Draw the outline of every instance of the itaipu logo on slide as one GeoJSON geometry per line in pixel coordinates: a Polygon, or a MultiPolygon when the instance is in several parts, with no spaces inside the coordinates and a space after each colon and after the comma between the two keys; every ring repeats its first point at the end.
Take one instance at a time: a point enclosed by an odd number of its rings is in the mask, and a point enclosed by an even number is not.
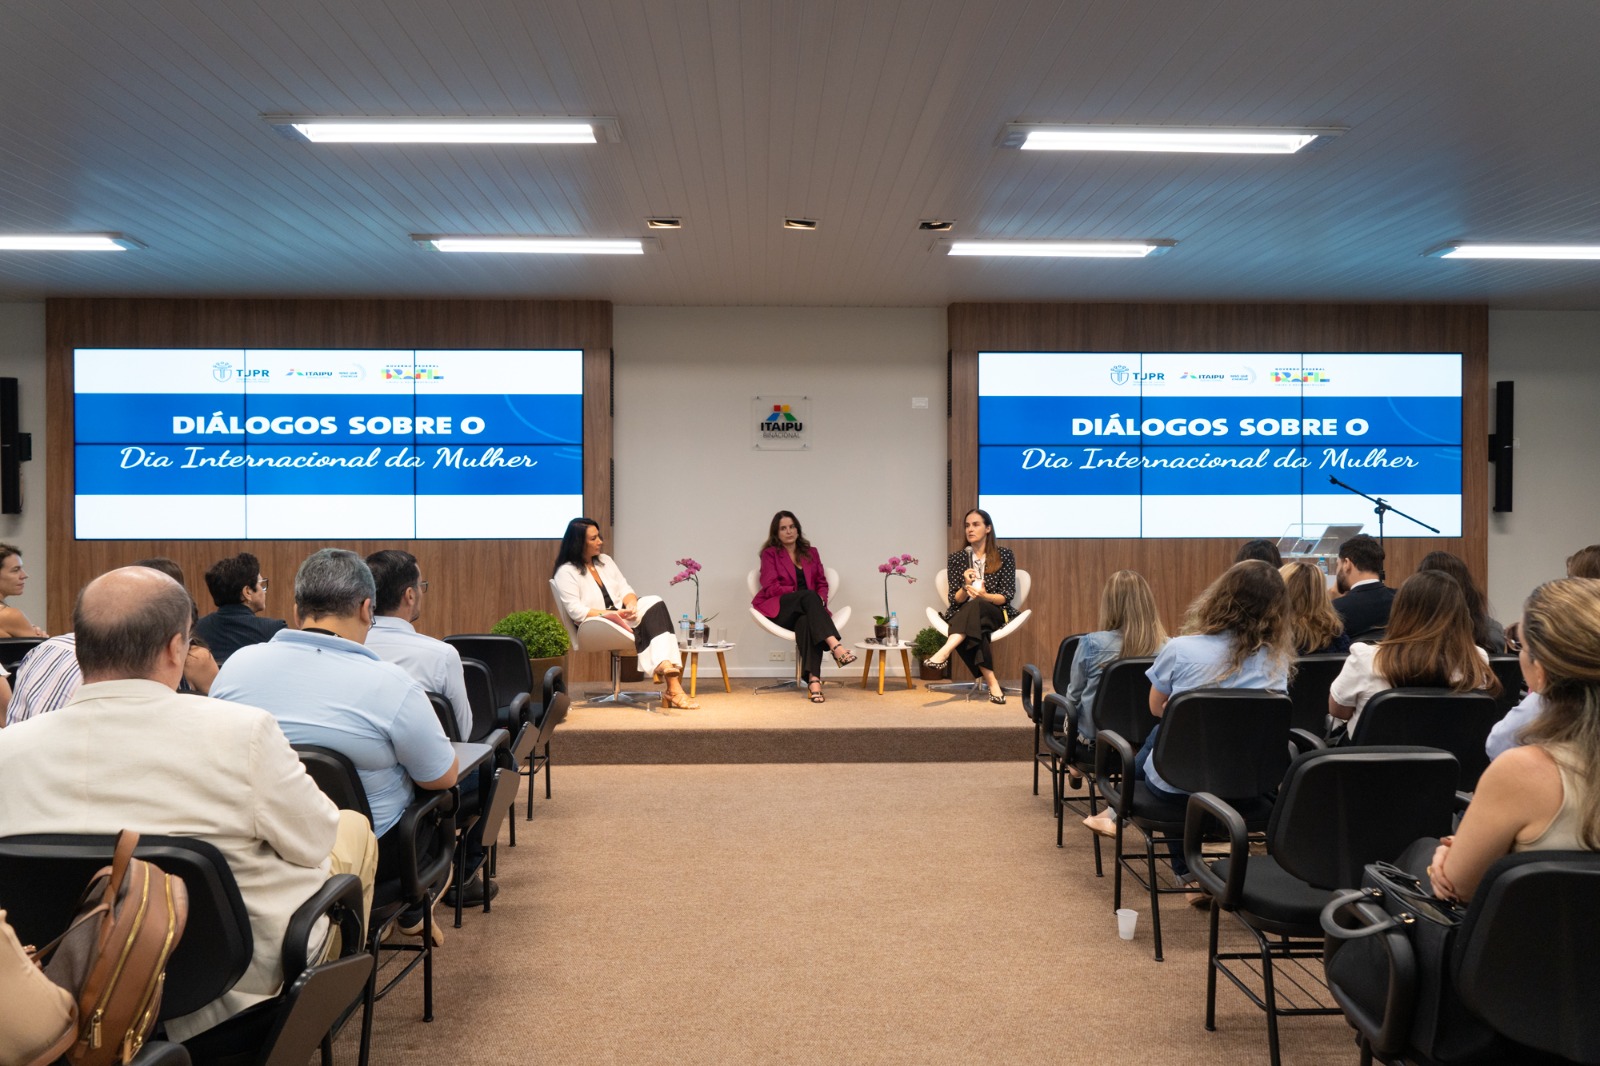
{"type": "Polygon", "coordinates": [[[803,432],[803,422],[796,418],[788,404],[774,404],[772,412],[765,417],[760,424],[760,429],[763,434],[792,433],[798,433],[803,432]]]}

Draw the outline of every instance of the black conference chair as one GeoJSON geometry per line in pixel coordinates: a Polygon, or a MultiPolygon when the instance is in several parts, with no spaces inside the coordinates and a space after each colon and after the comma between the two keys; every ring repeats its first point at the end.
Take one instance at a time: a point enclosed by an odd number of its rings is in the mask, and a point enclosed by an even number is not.
{"type": "Polygon", "coordinates": [[[461,742],[460,730],[453,707],[448,698],[438,693],[429,691],[426,694],[447,738],[453,742],[461,742]]]}
{"type": "Polygon", "coordinates": [[[485,825],[482,839],[487,852],[483,870],[485,885],[483,908],[484,913],[490,913],[492,892],[488,888],[497,875],[498,837],[502,825],[514,826],[514,819],[509,818],[509,813],[514,806],[522,778],[514,767],[500,767],[495,770],[488,803],[482,815],[485,825]]]}
{"type": "Polygon", "coordinates": [[[8,673],[14,673],[21,661],[34,647],[43,642],[44,638],[32,637],[22,638],[0,638],[0,667],[8,673]]]}
{"type": "MultiPolygon", "coordinates": [[[[1229,799],[1251,832],[1265,830],[1272,808],[1269,796],[1278,789],[1289,761],[1290,705],[1287,695],[1252,689],[1197,689],[1175,696],[1166,706],[1153,754],[1154,767],[1171,787],[1191,794],[1205,792],[1229,799]]],[[[1126,869],[1149,893],[1156,961],[1163,961],[1159,895],[1186,891],[1182,886],[1162,886],[1157,878],[1156,844],[1182,842],[1188,801],[1159,797],[1134,777],[1135,748],[1113,728],[1098,732],[1096,751],[1096,782],[1108,805],[1118,815],[1113,909],[1121,907],[1122,870],[1126,869]],[[1143,872],[1133,863],[1142,853],[1124,850],[1124,836],[1129,823],[1140,829],[1145,837],[1143,872]]]]}
{"type": "MultiPolygon", "coordinates": [[[[1134,657],[1114,661],[1105,668],[1090,712],[1097,731],[1111,729],[1131,742],[1136,752],[1158,722],[1149,711],[1150,682],[1146,673],[1154,661],[1154,657],[1134,657]]],[[[1065,813],[1068,808],[1085,815],[1099,814],[1101,796],[1096,782],[1095,751],[1078,743],[1077,732],[1066,720],[1067,702],[1053,692],[1044,699],[1051,722],[1051,738],[1046,743],[1060,750],[1056,814],[1058,847],[1062,846],[1065,813]],[[1084,777],[1088,785],[1083,808],[1066,801],[1067,775],[1084,777]]],[[[1103,877],[1103,858],[1099,834],[1093,834],[1096,877],[1103,877]]]]}
{"type": "MultiPolygon", "coordinates": [[[[1038,771],[1041,763],[1047,766],[1054,777],[1061,755],[1047,746],[1046,738],[1051,733],[1051,721],[1049,712],[1040,713],[1043,708],[1045,693],[1041,690],[1036,691],[1034,710],[1030,712],[1024,695],[1024,709],[1034,719],[1034,753],[1033,794],[1038,795],[1038,771]]],[[[1064,693],[1070,681],[1070,669],[1081,635],[1075,634],[1066,637],[1059,643],[1052,674],[1052,690],[1056,693],[1064,693]]]]}
{"type": "Polygon", "coordinates": [[[1041,764],[1047,766],[1052,782],[1057,776],[1056,762],[1058,757],[1042,742],[1048,723],[1044,722],[1043,697],[1045,693],[1042,675],[1038,668],[1030,663],[1023,666],[1019,701],[1025,716],[1029,718],[1034,728],[1033,761],[1033,794],[1038,795],[1039,768],[1041,764]]]}
{"type": "Polygon", "coordinates": [[[497,725],[513,734],[527,714],[526,704],[532,700],[533,682],[531,664],[524,644],[518,638],[494,634],[458,634],[445,637],[445,642],[456,648],[463,660],[476,659],[487,667],[493,681],[498,718],[497,725]]]}
{"type": "Polygon", "coordinates": [[[1488,762],[1485,744],[1489,733],[1502,716],[1493,698],[1483,691],[1460,693],[1438,688],[1387,689],[1374,695],[1366,704],[1348,744],[1423,745],[1448,751],[1455,755],[1461,767],[1459,789],[1471,793],[1488,762]]]}
{"type": "Polygon", "coordinates": [[[1216,977],[1220,972],[1265,1013],[1272,1066],[1280,1062],[1278,1021],[1281,1016],[1339,1014],[1339,1008],[1316,995],[1317,976],[1298,963],[1312,959],[1319,970],[1323,949],[1320,915],[1332,891],[1359,886],[1366,863],[1392,859],[1418,837],[1448,834],[1452,822],[1458,766],[1451,754],[1425,747],[1370,747],[1312,750],[1292,760],[1268,824],[1265,855],[1250,855],[1246,821],[1230,804],[1204,792],[1189,797],[1183,842],[1187,864],[1213,899],[1209,934],[1206,1029],[1215,1030],[1216,977]],[[1256,941],[1256,951],[1219,951],[1219,924],[1222,911],[1232,913],[1256,941]],[[1229,845],[1228,855],[1208,866],[1201,847],[1203,836],[1219,823],[1229,845]],[[1275,965],[1291,964],[1282,996],[1292,1005],[1281,1006],[1275,965]],[[1257,977],[1263,993],[1254,991],[1257,977]]]}
{"type": "MultiPolygon", "coordinates": [[[[328,880],[294,912],[286,929],[282,955],[286,989],[277,997],[251,1007],[185,1043],[186,1059],[167,1058],[172,1053],[156,1048],[150,1061],[170,1066],[173,1061],[222,1066],[302,1066],[320,1046],[325,1066],[332,1062],[332,1032],[339,1019],[358,1004],[373,967],[373,958],[362,949],[361,918],[363,895],[359,878],[340,874],[328,880]],[[340,957],[313,965],[323,943],[313,940],[317,923],[326,916],[341,935],[340,957]]],[[[221,853],[208,842],[192,838],[142,835],[134,854],[183,879],[190,906],[184,934],[168,962],[160,1014],[161,1021],[186,1015],[218,998],[234,986],[249,966],[254,944],[248,914],[233,875],[221,853]]],[[[33,834],[0,838],[0,894],[7,902],[9,919],[23,942],[46,943],[71,921],[83,891],[100,868],[109,864],[117,842],[114,835],[33,834]]]]}
{"type": "MultiPolygon", "coordinates": [[[[376,962],[382,951],[414,955],[380,990],[376,966],[368,978],[363,1015],[361,1066],[366,1066],[374,1006],[420,964],[423,969],[424,1021],[432,1021],[432,908],[452,869],[454,838],[453,790],[420,792],[391,831],[400,834],[401,862],[400,878],[376,883],[365,943],[376,962]],[[384,934],[412,907],[422,908],[423,924],[419,943],[383,944],[384,934]]],[[[315,745],[294,745],[303,765],[322,791],[340,808],[357,812],[372,820],[367,798],[354,764],[341,752],[315,745]]]]}
{"type": "MultiPolygon", "coordinates": [[[[1593,904],[1600,895],[1600,854],[1588,852],[1528,851],[1497,860],[1480,883],[1444,965],[1462,1006],[1488,1029],[1473,1061],[1526,1064],[1550,1062],[1600,1064],[1600,1012],[1595,1012],[1589,991],[1600,986],[1600,912],[1593,904]]],[[[1409,932],[1364,894],[1346,893],[1327,904],[1322,918],[1328,942],[1327,970],[1330,989],[1358,1034],[1363,1065],[1372,1061],[1428,1063],[1435,1061],[1415,1047],[1414,1032],[1422,984],[1409,932]],[[1356,945],[1370,944],[1363,959],[1356,945]]]]}
{"type": "Polygon", "coordinates": [[[1328,699],[1331,686],[1342,670],[1347,659],[1345,653],[1298,656],[1288,687],[1288,694],[1292,703],[1291,726],[1308,732],[1317,737],[1326,737],[1328,733],[1328,699]]]}
{"type": "Polygon", "coordinates": [[[1501,684],[1501,692],[1494,697],[1502,716],[1520,701],[1524,693],[1524,680],[1519,656],[1513,655],[1490,655],[1490,667],[1501,684]]]}

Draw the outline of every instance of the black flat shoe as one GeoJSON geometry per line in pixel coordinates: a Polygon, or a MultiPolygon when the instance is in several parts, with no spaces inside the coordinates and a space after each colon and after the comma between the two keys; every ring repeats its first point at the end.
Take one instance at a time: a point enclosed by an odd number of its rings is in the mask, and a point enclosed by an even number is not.
{"type": "Polygon", "coordinates": [[[991,693],[989,696],[989,702],[993,704],[1002,705],[1006,703],[1006,694],[1002,691],[998,693],[991,693]]]}

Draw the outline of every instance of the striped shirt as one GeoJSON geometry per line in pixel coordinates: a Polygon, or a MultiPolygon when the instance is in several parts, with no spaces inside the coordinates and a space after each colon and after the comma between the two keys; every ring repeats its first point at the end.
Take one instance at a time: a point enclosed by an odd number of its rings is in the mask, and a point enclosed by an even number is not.
{"type": "Polygon", "coordinates": [[[69,633],[49,638],[24,656],[13,679],[13,695],[7,711],[6,722],[7,726],[59,709],[71,699],[83,679],[76,655],[74,634],[69,633]]]}

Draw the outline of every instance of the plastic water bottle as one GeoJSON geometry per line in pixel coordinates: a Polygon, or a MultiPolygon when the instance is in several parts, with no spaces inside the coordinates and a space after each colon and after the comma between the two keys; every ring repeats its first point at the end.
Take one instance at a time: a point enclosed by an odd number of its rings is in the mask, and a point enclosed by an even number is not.
{"type": "Polygon", "coordinates": [[[896,612],[891,611],[888,624],[887,637],[889,646],[898,646],[899,642],[899,626],[896,612]]]}
{"type": "Polygon", "coordinates": [[[706,643],[707,629],[703,616],[697,614],[691,631],[691,646],[702,646],[706,643]]]}
{"type": "Polygon", "coordinates": [[[692,624],[688,614],[685,612],[681,616],[678,626],[680,641],[685,645],[689,644],[691,637],[691,628],[692,624]]]}

